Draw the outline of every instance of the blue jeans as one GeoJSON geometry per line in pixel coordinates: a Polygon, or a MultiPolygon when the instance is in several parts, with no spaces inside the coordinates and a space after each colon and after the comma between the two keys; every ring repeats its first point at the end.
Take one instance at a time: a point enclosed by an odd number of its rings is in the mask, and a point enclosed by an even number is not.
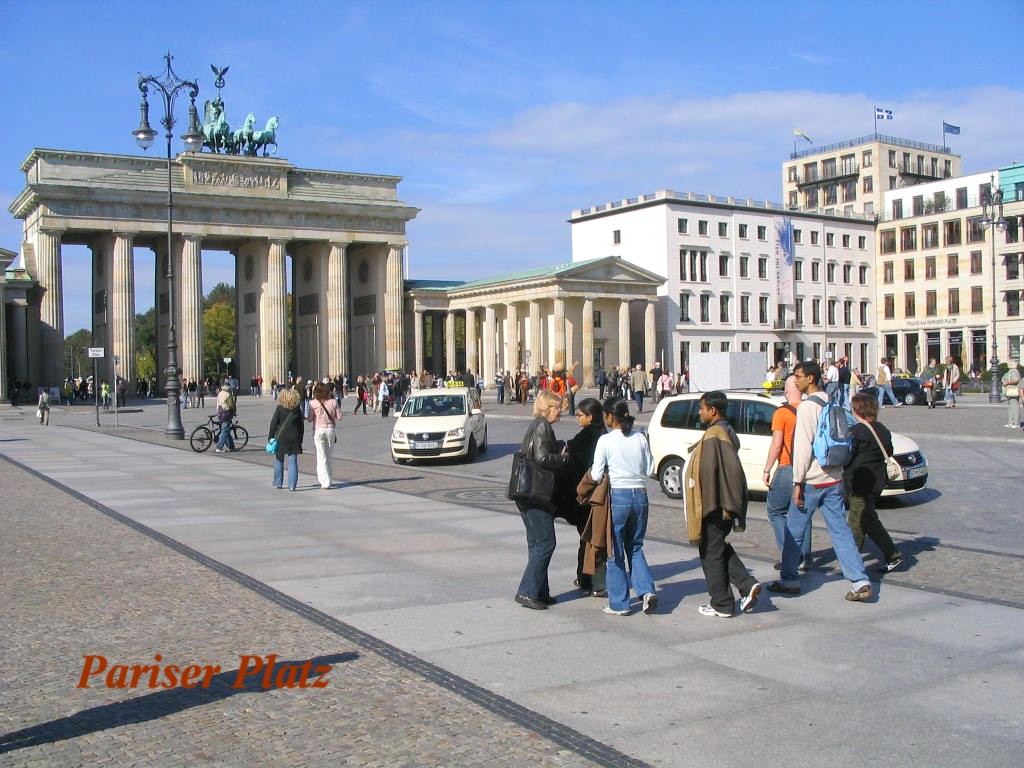
{"type": "MultiPolygon", "coordinates": [[[[784,465],[777,468],[767,495],[767,516],[772,527],[780,554],[783,553],[787,520],[792,504],[793,482],[792,465],[784,465]]],[[[806,527],[801,552],[805,561],[809,558],[811,547],[811,527],[806,527]]]]}
{"type": "Polygon", "coordinates": [[[784,586],[799,587],[798,565],[805,535],[810,526],[814,512],[820,508],[828,529],[835,553],[845,577],[852,582],[854,591],[869,583],[862,557],[854,540],[846,515],[843,483],[839,483],[820,488],[804,484],[804,508],[792,506],[787,517],[786,530],[781,569],[781,578],[784,586]]]}
{"type": "Polygon", "coordinates": [[[655,592],[654,579],[644,555],[643,546],[648,516],[648,500],[646,488],[611,488],[611,504],[613,547],[613,558],[607,562],[606,584],[611,608],[618,611],[627,610],[630,606],[630,578],[633,589],[638,596],[655,592]],[[627,564],[631,575],[627,578],[626,574],[627,564]]]}
{"type": "Polygon", "coordinates": [[[273,485],[278,488],[283,485],[284,461],[287,460],[288,464],[288,488],[294,491],[297,485],[298,475],[297,454],[285,454],[284,456],[276,454],[274,460],[274,466],[273,485]]]}
{"type": "Polygon", "coordinates": [[[221,422],[221,425],[216,448],[222,451],[227,445],[231,451],[235,451],[235,447],[231,433],[232,418],[227,418],[221,422]]]}
{"type": "Polygon", "coordinates": [[[638,412],[642,412],[645,393],[638,391],[634,391],[634,400],[637,406],[638,412]]]}
{"type": "Polygon", "coordinates": [[[527,533],[528,555],[528,562],[522,577],[517,594],[538,598],[551,596],[548,580],[548,567],[556,545],[556,537],[554,525],[554,518],[549,512],[534,508],[528,508],[520,512],[527,533]]]}
{"type": "Polygon", "coordinates": [[[877,386],[878,392],[878,403],[881,407],[884,403],[884,397],[886,393],[894,405],[898,405],[899,401],[896,397],[889,382],[877,386]]]}

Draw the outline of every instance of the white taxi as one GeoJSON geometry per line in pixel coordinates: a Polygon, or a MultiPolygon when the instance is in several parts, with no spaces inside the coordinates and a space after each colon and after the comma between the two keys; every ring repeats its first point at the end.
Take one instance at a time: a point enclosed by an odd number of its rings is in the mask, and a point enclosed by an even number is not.
{"type": "Polygon", "coordinates": [[[451,387],[416,390],[409,396],[394,426],[391,438],[391,450],[394,463],[407,463],[412,460],[464,457],[471,462],[478,452],[487,450],[487,426],[479,394],[475,387],[451,387]]]}

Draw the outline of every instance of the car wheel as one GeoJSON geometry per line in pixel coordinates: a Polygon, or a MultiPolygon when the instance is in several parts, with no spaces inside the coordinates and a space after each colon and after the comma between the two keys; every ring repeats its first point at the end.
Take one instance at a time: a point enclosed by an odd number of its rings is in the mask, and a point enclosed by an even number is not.
{"type": "Polygon", "coordinates": [[[912,392],[907,392],[904,396],[904,403],[909,406],[917,404],[917,399],[916,395],[912,392]]]}
{"type": "Polygon", "coordinates": [[[658,477],[661,488],[665,495],[673,499],[678,499],[682,497],[683,487],[683,470],[684,462],[681,458],[675,457],[671,457],[664,460],[659,470],[658,477]]]}
{"type": "Polygon", "coordinates": [[[475,436],[471,435],[467,448],[467,451],[465,455],[465,462],[472,462],[476,457],[478,452],[478,447],[475,436]]]}
{"type": "Polygon", "coordinates": [[[486,452],[488,445],[488,439],[486,427],[485,426],[483,442],[479,446],[479,452],[486,452]]]}

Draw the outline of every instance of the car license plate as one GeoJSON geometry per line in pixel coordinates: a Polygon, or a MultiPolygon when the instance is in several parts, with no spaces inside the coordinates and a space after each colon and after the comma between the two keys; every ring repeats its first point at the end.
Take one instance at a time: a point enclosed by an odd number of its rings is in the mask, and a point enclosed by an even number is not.
{"type": "Polygon", "coordinates": [[[915,468],[912,468],[905,471],[905,477],[908,479],[919,477],[927,474],[927,467],[919,467],[915,468]]]}
{"type": "Polygon", "coordinates": [[[420,450],[435,449],[440,448],[440,442],[436,441],[414,441],[411,447],[414,449],[420,450]]]}

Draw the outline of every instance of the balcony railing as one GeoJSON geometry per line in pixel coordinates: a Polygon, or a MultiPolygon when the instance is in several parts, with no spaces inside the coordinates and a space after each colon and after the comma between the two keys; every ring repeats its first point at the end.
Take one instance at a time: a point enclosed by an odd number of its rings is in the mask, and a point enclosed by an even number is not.
{"type": "Polygon", "coordinates": [[[827,182],[851,176],[856,176],[859,172],[859,164],[855,163],[845,163],[833,168],[823,168],[821,174],[816,171],[806,172],[801,180],[797,182],[798,186],[802,186],[827,182]]]}
{"type": "Polygon", "coordinates": [[[953,154],[948,146],[934,145],[927,143],[875,133],[857,138],[818,147],[813,147],[791,153],[791,159],[797,159],[830,152],[871,143],[880,142],[934,153],[953,154]]]}

